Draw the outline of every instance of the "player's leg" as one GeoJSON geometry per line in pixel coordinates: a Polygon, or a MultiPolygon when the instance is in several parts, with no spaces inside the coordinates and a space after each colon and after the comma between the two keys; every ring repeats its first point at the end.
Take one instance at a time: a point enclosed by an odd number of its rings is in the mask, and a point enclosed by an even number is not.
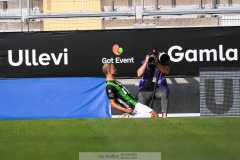
{"type": "Polygon", "coordinates": [[[149,107],[143,104],[138,102],[135,106],[134,110],[133,111],[133,116],[138,117],[154,118],[158,117],[158,114],[149,107]]]}

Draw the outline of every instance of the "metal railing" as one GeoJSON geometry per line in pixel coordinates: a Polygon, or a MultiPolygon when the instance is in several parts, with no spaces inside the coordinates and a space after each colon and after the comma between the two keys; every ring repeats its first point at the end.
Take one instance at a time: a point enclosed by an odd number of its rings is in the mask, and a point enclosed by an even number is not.
{"type": "Polygon", "coordinates": [[[202,14],[200,15],[207,14],[239,14],[240,12],[240,4],[234,6],[232,2],[232,0],[228,0],[228,1],[227,5],[222,4],[221,6],[220,1],[221,0],[213,0],[208,2],[213,2],[211,3],[205,4],[204,5],[202,0],[195,0],[195,2],[194,4],[184,5],[179,5],[179,7],[176,6],[176,1],[178,0],[172,0],[170,5],[166,5],[169,7],[163,6],[159,6],[159,0],[154,0],[154,7],[150,8],[151,9],[146,9],[145,2],[150,0],[142,0],[142,8],[143,6],[142,13],[143,18],[144,16],[169,15],[183,15],[202,14]]]}
{"type": "Polygon", "coordinates": [[[169,1],[163,0],[77,0],[73,1],[65,0],[7,0],[5,1],[0,1],[0,32],[29,31],[63,30],[110,29],[138,28],[137,25],[140,24],[143,28],[154,27],[168,27],[191,26],[206,26],[239,25],[240,5],[240,0],[167,0],[169,1]],[[174,19],[178,19],[183,23],[177,23],[174,19]],[[192,22],[188,24],[183,22],[191,20],[192,22]],[[199,23],[199,18],[201,18],[201,23],[199,23]]]}
{"type": "MultiPolygon", "coordinates": [[[[79,10],[75,11],[66,12],[65,9],[60,9],[56,11],[49,12],[45,11],[47,13],[45,13],[40,9],[38,7],[34,7],[34,0],[28,0],[28,14],[27,18],[29,19],[58,18],[75,18],[84,17],[82,18],[89,17],[119,17],[132,16],[134,17],[136,13],[135,10],[135,0],[133,0],[133,2],[131,6],[123,7],[117,7],[115,2],[119,1],[121,0],[106,0],[109,1],[109,6],[104,6],[106,7],[101,6],[101,0],[90,0],[92,1],[86,0],[80,0],[71,2],[73,6],[76,2],[80,2],[78,3],[79,7],[79,10]],[[98,9],[96,9],[96,7],[89,8],[89,6],[97,5],[98,1],[100,4],[98,9]],[[85,1],[86,3],[82,5],[81,3],[84,3],[85,1]],[[95,1],[97,3],[91,3],[95,1]],[[86,10],[90,10],[91,11],[86,11],[86,10]],[[98,10],[99,11],[94,11],[94,10],[98,10]]],[[[71,3],[67,1],[63,1],[59,0],[59,6],[63,7],[65,3],[71,3]]],[[[70,10],[71,8],[76,9],[74,8],[76,7],[70,6],[70,10]]],[[[49,1],[45,1],[46,4],[49,1]]]]}

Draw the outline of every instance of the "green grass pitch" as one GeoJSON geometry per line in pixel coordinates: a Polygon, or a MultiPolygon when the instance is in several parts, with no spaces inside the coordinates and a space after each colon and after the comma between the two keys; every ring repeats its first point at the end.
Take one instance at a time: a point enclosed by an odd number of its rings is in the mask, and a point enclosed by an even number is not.
{"type": "Polygon", "coordinates": [[[240,118],[236,117],[214,118],[208,118],[192,117],[194,118],[138,119],[59,119],[37,120],[0,120],[0,160],[78,160],[79,152],[161,152],[162,160],[236,160],[240,158],[240,118]]]}

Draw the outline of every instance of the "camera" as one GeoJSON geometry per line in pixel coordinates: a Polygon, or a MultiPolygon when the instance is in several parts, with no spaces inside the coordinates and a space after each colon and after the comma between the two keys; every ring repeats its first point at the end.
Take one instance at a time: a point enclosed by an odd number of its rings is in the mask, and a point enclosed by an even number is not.
{"type": "Polygon", "coordinates": [[[152,63],[156,58],[156,56],[154,55],[150,55],[148,61],[148,63],[152,63]]]}
{"type": "Polygon", "coordinates": [[[167,63],[171,60],[170,59],[169,55],[163,52],[161,53],[162,52],[158,52],[156,51],[158,50],[154,49],[148,52],[149,57],[148,62],[148,63],[152,63],[157,57],[159,61],[161,64],[169,64],[167,63]]]}
{"type": "Polygon", "coordinates": [[[148,51],[149,59],[148,58],[148,63],[152,63],[157,57],[158,53],[156,49],[152,49],[148,51]]]}

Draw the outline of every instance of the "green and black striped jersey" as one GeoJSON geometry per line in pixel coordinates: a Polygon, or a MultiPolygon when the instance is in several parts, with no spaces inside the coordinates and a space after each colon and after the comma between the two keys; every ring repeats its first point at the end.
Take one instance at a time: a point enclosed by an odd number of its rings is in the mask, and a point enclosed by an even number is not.
{"type": "Polygon", "coordinates": [[[128,108],[134,108],[137,102],[136,98],[123,86],[123,84],[116,80],[112,80],[114,81],[106,81],[106,89],[107,95],[109,99],[113,99],[123,107],[128,108]]]}

